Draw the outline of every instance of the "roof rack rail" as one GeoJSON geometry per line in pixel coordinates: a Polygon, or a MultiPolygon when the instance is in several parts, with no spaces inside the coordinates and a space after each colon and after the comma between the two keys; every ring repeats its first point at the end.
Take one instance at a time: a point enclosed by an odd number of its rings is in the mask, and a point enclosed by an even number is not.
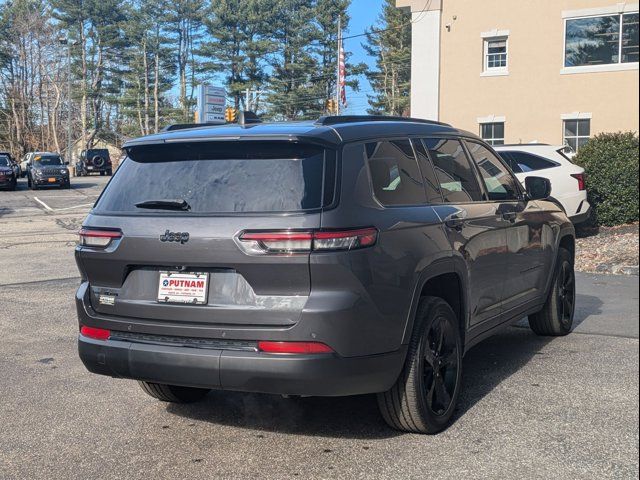
{"type": "Polygon", "coordinates": [[[168,125],[160,130],[160,132],[167,132],[172,131],[181,130],[211,126],[219,126],[222,124],[206,123],[202,123],[198,124],[174,124],[168,125]]]}
{"type": "Polygon", "coordinates": [[[329,126],[339,124],[363,122],[390,121],[430,124],[437,125],[452,126],[449,124],[437,121],[408,117],[377,115],[345,115],[341,116],[321,116],[315,123],[316,125],[325,126],[329,126]]]}

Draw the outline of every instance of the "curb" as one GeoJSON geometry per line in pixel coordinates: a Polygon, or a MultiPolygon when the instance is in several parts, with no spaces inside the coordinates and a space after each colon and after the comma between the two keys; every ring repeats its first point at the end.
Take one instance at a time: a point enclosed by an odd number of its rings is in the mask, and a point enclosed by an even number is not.
{"type": "Polygon", "coordinates": [[[596,272],[599,273],[634,276],[639,276],[639,265],[617,265],[605,264],[601,264],[596,267],[596,272]]]}

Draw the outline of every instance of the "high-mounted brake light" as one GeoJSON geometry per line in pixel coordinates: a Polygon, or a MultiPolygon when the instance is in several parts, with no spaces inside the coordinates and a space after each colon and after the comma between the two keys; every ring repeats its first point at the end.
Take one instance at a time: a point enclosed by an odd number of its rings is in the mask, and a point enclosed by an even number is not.
{"type": "Polygon", "coordinates": [[[332,353],[335,351],[332,348],[325,344],[320,342],[287,342],[265,341],[258,341],[258,350],[267,353],[292,354],[313,354],[332,353]]]}
{"type": "Polygon", "coordinates": [[[307,253],[313,251],[329,251],[352,250],[373,246],[377,240],[378,230],[372,227],[356,229],[340,230],[285,231],[245,231],[238,238],[238,244],[246,253],[255,254],[284,254],[307,253]]]}
{"type": "Polygon", "coordinates": [[[82,325],[80,331],[81,335],[90,338],[98,340],[108,340],[110,337],[110,332],[109,330],[93,327],[86,326],[82,325]]]}
{"type": "Polygon", "coordinates": [[[586,190],[586,180],[584,172],[579,174],[572,174],[570,175],[578,181],[578,187],[580,191],[582,191],[586,190]]]}
{"type": "Polygon", "coordinates": [[[122,238],[122,231],[108,230],[90,229],[82,228],[79,232],[79,245],[100,248],[105,248],[114,240],[122,238]]]}

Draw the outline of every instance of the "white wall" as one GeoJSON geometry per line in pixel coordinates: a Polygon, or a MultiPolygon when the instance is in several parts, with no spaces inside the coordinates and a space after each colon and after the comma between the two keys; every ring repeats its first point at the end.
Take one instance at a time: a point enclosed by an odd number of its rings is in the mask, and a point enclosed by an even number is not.
{"type": "Polygon", "coordinates": [[[436,10],[421,12],[416,10],[412,15],[413,22],[412,29],[412,48],[411,117],[420,118],[434,120],[439,120],[440,57],[440,33],[441,11],[436,10]]]}

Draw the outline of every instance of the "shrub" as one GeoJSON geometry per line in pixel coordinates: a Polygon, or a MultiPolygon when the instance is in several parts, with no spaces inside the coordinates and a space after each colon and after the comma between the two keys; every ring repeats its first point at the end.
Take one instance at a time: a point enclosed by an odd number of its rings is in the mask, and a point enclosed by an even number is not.
{"type": "Polygon", "coordinates": [[[589,200],[593,208],[593,221],[598,225],[611,226],[639,221],[639,139],[637,134],[633,132],[620,132],[618,133],[603,133],[593,137],[580,151],[573,161],[585,169],[586,175],[586,183],[589,200]]]}

